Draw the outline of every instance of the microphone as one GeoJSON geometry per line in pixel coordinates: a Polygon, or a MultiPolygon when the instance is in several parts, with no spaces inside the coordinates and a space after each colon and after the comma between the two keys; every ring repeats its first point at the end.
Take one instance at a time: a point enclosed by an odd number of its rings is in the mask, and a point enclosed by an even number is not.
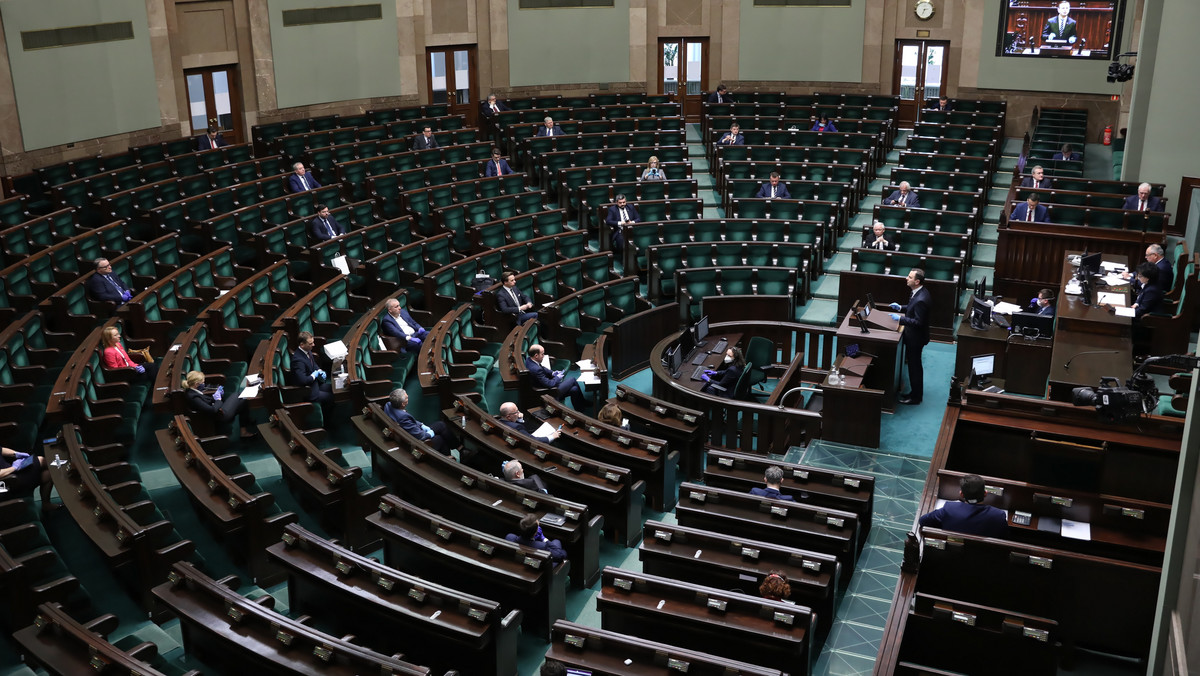
{"type": "Polygon", "coordinates": [[[1069,371],[1070,364],[1078,357],[1086,355],[1097,354],[1120,354],[1120,351],[1116,350],[1098,350],[1094,351],[1086,351],[1080,352],[1071,357],[1064,365],[1064,370],[1069,371]]]}

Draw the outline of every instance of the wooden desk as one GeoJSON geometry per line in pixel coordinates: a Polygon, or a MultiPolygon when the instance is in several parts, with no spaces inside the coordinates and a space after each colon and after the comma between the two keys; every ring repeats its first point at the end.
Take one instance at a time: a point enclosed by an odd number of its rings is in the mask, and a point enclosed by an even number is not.
{"type": "Polygon", "coordinates": [[[881,409],[890,412],[894,411],[900,378],[900,350],[901,334],[898,329],[899,324],[891,319],[882,309],[876,309],[867,320],[868,333],[863,333],[852,313],[848,311],[837,331],[838,344],[858,344],[862,351],[874,355],[875,360],[863,379],[861,386],[882,391],[881,409]]]}
{"type": "Polygon", "coordinates": [[[874,377],[873,371],[878,368],[871,358],[869,365],[854,367],[852,372],[845,365],[848,360],[844,355],[838,359],[838,366],[845,382],[833,385],[827,377],[821,385],[823,398],[822,413],[822,438],[830,441],[874,448],[879,448],[882,408],[886,391],[867,387],[864,382],[874,377]]]}
{"type": "MultiPolygon", "coordinates": [[[[1072,388],[1082,386],[1097,386],[1102,376],[1111,376],[1119,379],[1122,385],[1132,375],[1132,319],[1117,316],[1095,305],[1084,305],[1080,297],[1067,295],[1062,291],[1073,274],[1073,267],[1065,257],[1062,262],[1059,298],[1057,305],[1058,319],[1049,375],[1049,398],[1053,400],[1072,401],[1072,388]]],[[[1121,257],[1106,255],[1103,260],[1110,262],[1125,262],[1121,257]]]]}
{"type": "Polygon", "coordinates": [[[994,378],[1004,378],[1006,391],[1040,397],[1045,395],[1048,375],[1050,369],[1053,341],[1046,339],[1034,339],[1010,334],[1003,328],[993,325],[982,331],[971,328],[970,323],[964,319],[960,324],[956,337],[957,345],[954,375],[965,379],[969,377],[972,357],[987,354],[995,354],[994,378]]]}

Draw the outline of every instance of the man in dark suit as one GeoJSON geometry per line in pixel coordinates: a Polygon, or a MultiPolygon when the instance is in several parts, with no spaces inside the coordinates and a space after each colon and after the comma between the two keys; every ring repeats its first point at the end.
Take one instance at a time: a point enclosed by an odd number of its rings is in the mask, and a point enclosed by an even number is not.
{"type": "Polygon", "coordinates": [[[757,198],[771,198],[790,199],[790,194],[785,183],[781,183],[779,172],[772,172],[769,176],[769,183],[760,184],[760,187],[755,196],[757,198]]]}
{"type": "Polygon", "coordinates": [[[439,147],[438,141],[434,136],[431,126],[427,125],[423,127],[422,133],[416,136],[413,141],[411,146],[412,150],[423,150],[437,148],[439,147]]]}
{"type": "Polygon", "coordinates": [[[531,490],[535,490],[549,495],[548,490],[540,477],[536,476],[526,478],[522,464],[516,460],[507,460],[502,465],[502,471],[506,480],[513,484],[531,490]]]}
{"type": "Polygon", "coordinates": [[[397,339],[400,343],[399,352],[415,352],[419,349],[428,332],[411,316],[407,309],[403,308],[398,300],[393,298],[386,303],[386,313],[381,320],[379,330],[383,336],[397,339]]]}
{"type": "Polygon", "coordinates": [[[642,220],[638,211],[634,205],[628,204],[624,194],[617,194],[615,204],[610,206],[605,219],[611,233],[611,244],[614,251],[619,254],[623,251],[625,240],[623,231],[626,226],[641,222],[642,220]]]}
{"type": "Polygon", "coordinates": [[[95,272],[86,282],[85,287],[88,294],[93,300],[113,302],[119,305],[123,304],[132,298],[132,292],[127,285],[120,280],[113,272],[112,266],[108,259],[100,258],[95,260],[95,272]]]}
{"type": "Polygon", "coordinates": [[[1074,152],[1074,147],[1070,144],[1065,144],[1059,152],[1053,155],[1052,159],[1056,161],[1082,161],[1082,155],[1074,152]]]}
{"type": "Polygon", "coordinates": [[[333,403],[332,386],[328,381],[328,374],[319,367],[313,350],[315,343],[313,335],[307,331],[301,331],[298,335],[299,346],[292,356],[291,363],[291,373],[293,385],[310,387],[309,401],[318,403],[324,408],[333,403]]]}
{"type": "Polygon", "coordinates": [[[486,164],[485,171],[485,177],[490,177],[508,175],[514,173],[506,160],[501,155],[501,150],[497,147],[493,147],[491,153],[491,160],[486,164]]]}
{"type": "Polygon", "coordinates": [[[1038,293],[1037,297],[1034,298],[1031,304],[1031,310],[1038,315],[1045,316],[1054,316],[1055,310],[1053,303],[1054,299],[1054,292],[1048,288],[1043,288],[1038,293]]]}
{"type": "Polygon", "coordinates": [[[909,182],[903,180],[899,185],[897,190],[892,192],[889,196],[883,203],[886,205],[892,205],[916,208],[920,207],[920,201],[916,193],[912,191],[909,182]]]}
{"type": "Polygon", "coordinates": [[[489,94],[486,100],[481,107],[481,114],[486,118],[491,118],[499,112],[510,110],[505,104],[499,101],[495,94],[489,94]]]}
{"type": "Polygon", "coordinates": [[[555,123],[551,117],[545,117],[544,120],[543,126],[539,127],[535,136],[541,137],[546,136],[559,136],[564,135],[564,132],[560,126],[555,123]]]}
{"type": "Polygon", "coordinates": [[[795,501],[791,495],[784,494],[779,490],[784,477],[784,471],[778,466],[770,466],[765,471],[764,476],[765,488],[760,487],[756,487],[749,489],[751,494],[756,496],[789,501],[795,501]]]}
{"type": "Polygon", "coordinates": [[[498,290],[496,294],[497,308],[500,313],[514,315],[518,324],[523,324],[528,321],[536,319],[538,313],[529,311],[533,308],[533,302],[526,294],[516,287],[516,273],[512,271],[505,271],[502,275],[502,288],[498,290]]]}
{"type": "Polygon", "coordinates": [[[1039,165],[1035,165],[1031,170],[1030,176],[1025,177],[1019,187],[1026,188],[1048,189],[1052,187],[1052,182],[1050,178],[1045,177],[1043,167],[1039,165]]]}
{"type": "Polygon", "coordinates": [[[311,227],[311,231],[315,241],[325,241],[341,235],[345,234],[346,230],[331,214],[329,208],[323,204],[316,205],[317,215],[310,223],[311,227]]]}
{"type": "Polygon", "coordinates": [[[229,145],[219,132],[218,128],[212,125],[207,129],[207,133],[201,136],[197,140],[197,149],[201,151],[219,148],[229,145]]]}
{"type": "Polygon", "coordinates": [[[714,92],[710,94],[707,100],[708,103],[732,103],[733,101],[724,84],[719,84],[714,92]]]}
{"type": "Polygon", "coordinates": [[[730,130],[721,136],[717,143],[719,145],[744,145],[744,137],[740,132],[740,125],[734,122],[731,126],[730,130]]]}
{"type": "Polygon", "coordinates": [[[875,221],[872,226],[872,233],[864,238],[861,248],[867,248],[879,250],[890,251],[895,249],[895,240],[887,238],[886,231],[886,226],[881,222],[875,221]]]}
{"type": "Polygon", "coordinates": [[[555,371],[550,368],[551,360],[546,354],[544,348],[538,344],[534,344],[529,348],[526,359],[526,366],[536,387],[553,390],[557,398],[561,401],[570,396],[572,407],[579,411],[583,411],[590,405],[575,377],[566,377],[564,371],[555,371]]]}
{"type": "Polygon", "coordinates": [[[969,474],[960,479],[960,501],[947,501],[943,507],[934,510],[920,517],[919,525],[986,537],[1005,538],[1008,533],[1007,516],[1001,508],[982,504],[986,494],[984,480],[979,475],[969,474]]]}
{"type": "Polygon", "coordinates": [[[1010,216],[1010,220],[1019,221],[1030,221],[1042,223],[1047,223],[1050,221],[1047,208],[1039,204],[1039,199],[1036,193],[1030,193],[1025,201],[1018,204],[1010,216]]]}
{"type": "Polygon", "coordinates": [[[288,177],[288,184],[289,188],[292,193],[298,193],[313,189],[320,188],[321,185],[312,174],[308,173],[303,163],[297,162],[293,166],[293,174],[288,177]]]}
{"type": "Polygon", "coordinates": [[[1126,210],[1145,211],[1154,211],[1159,212],[1164,211],[1165,205],[1159,197],[1151,195],[1151,187],[1149,183],[1141,183],[1138,188],[1137,194],[1127,197],[1122,208],[1126,210]]]}
{"type": "Polygon", "coordinates": [[[398,388],[390,392],[389,399],[384,408],[385,413],[393,420],[399,424],[404,431],[420,441],[424,441],[436,451],[445,455],[451,455],[451,450],[458,448],[459,440],[451,428],[441,421],[435,422],[431,425],[425,425],[405,410],[409,402],[409,397],[404,389],[398,388]]]}
{"type": "Polygon", "coordinates": [[[515,403],[511,402],[504,402],[500,407],[497,419],[499,422],[510,428],[529,435],[544,443],[550,444],[557,440],[561,434],[559,429],[552,430],[548,436],[538,436],[526,426],[523,415],[515,403]]]}
{"type": "MultiPolygon", "coordinates": [[[[1170,261],[1166,259],[1163,247],[1157,244],[1150,244],[1144,254],[1145,261],[1153,265],[1156,271],[1156,284],[1163,293],[1169,292],[1173,288],[1174,270],[1170,261]]],[[[1135,297],[1141,291],[1141,281],[1135,278],[1131,285],[1131,290],[1135,297]]],[[[1127,279],[1132,278],[1133,274],[1126,272],[1122,276],[1127,279]]]]}
{"type": "Polygon", "coordinates": [[[929,109],[931,110],[948,112],[952,110],[952,105],[946,95],[942,95],[935,104],[931,105],[929,109]]]}
{"type": "Polygon", "coordinates": [[[893,303],[889,306],[904,315],[894,313],[890,315],[894,321],[898,321],[903,328],[902,338],[908,370],[910,389],[907,395],[901,395],[898,400],[901,404],[916,405],[921,404],[923,397],[923,368],[921,360],[924,347],[929,341],[929,320],[931,301],[931,293],[922,285],[925,275],[922,269],[912,268],[906,278],[906,283],[911,292],[909,302],[904,305],[893,303]]]}
{"type": "Polygon", "coordinates": [[[1069,44],[1074,44],[1077,40],[1077,30],[1076,21],[1068,16],[1070,11],[1070,2],[1064,0],[1058,4],[1058,14],[1048,20],[1043,28],[1041,37],[1043,41],[1060,41],[1069,44]]]}

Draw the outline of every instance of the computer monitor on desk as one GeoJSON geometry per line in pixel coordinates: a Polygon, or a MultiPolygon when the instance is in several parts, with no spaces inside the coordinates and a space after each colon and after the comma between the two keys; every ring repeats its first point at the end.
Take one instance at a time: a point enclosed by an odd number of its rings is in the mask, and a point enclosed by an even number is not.
{"type": "Polygon", "coordinates": [[[694,335],[694,346],[704,346],[709,330],[709,320],[707,314],[698,320],[692,328],[694,335]]]}
{"type": "Polygon", "coordinates": [[[988,354],[973,356],[971,360],[972,368],[972,376],[976,386],[981,387],[986,387],[990,382],[989,378],[994,372],[996,354],[988,354]]]}
{"type": "Polygon", "coordinates": [[[988,329],[992,322],[992,307],[978,295],[972,297],[969,321],[972,329],[983,331],[988,329]]]}
{"type": "Polygon", "coordinates": [[[1102,253],[1099,252],[1090,254],[1086,253],[1080,257],[1079,272],[1080,276],[1089,275],[1095,275],[1100,273],[1102,265],[1102,253]]]}
{"type": "Polygon", "coordinates": [[[1012,334],[1017,335],[1022,335],[1028,338],[1048,339],[1053,337],[1055,315],[1042,315],[1030,312],[1017,312],[1012,314],[1012,334]]]}
{"type": "Polygon", "coordinates": [[[683,357],[683,353],[680,345],[676,345],[668,349],[666,356],[667,365],[672,377],[676,377],[679,373],[681,368],[683,357]]]}

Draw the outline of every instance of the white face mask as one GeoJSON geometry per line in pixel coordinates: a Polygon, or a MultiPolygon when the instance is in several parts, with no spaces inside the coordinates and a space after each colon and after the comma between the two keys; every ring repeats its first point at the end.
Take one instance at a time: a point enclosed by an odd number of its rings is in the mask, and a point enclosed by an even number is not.
{"type": "Polygon", "coordinates": [[[733,362],[734,361],[732,356],[726,355],[724,358],[724,363],[728,364],[733,362]]]}

